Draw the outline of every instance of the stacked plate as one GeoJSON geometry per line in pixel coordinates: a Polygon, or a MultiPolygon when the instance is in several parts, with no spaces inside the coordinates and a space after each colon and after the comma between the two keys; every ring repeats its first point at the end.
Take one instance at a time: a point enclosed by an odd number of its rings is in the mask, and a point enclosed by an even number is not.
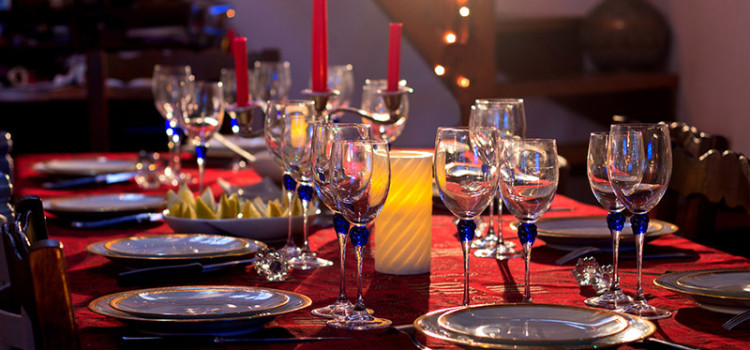
{"type": "Polygon", "coordinates": [[[75,176],[87,176],[114,173],[132,171],[136,169],[137,162],[134,160],[128,160],[108,159],[104,157],[99,157],[95,158],[63,159],[55,159],[36,163],[31,167],[35,170],[48,175],[75,176]]]}
{"type": "MultiPolygon", "coordinates": [[[[607,227],[606,217],[602,216],[593,216],[591,217],[579,217],[542,219],[537,223],[538,237],[552,248],[571,251],[584,246],[594,246],[607,250],[611,250],[611,235],[607,227]]],[[[678,226],[664,221],[651,219],[644,238],[647,242],[657,238],[678,231],[678,226]]],[[[634,243],[630,222],[626,222],[622,234],[621,249],[634,249],[634,243]]],[[[518,223],[514,223],[512,227],[516,227],[518,223]]]]}
{"type": "Polygon", "coordinates": [[[698,270],[670,273],[655,278],[654,283],[664,288],[686,296],[696,301],[702,308],[717,312],[737,314],[750,310],[750,268],[741,268],[737,269],[718,269],[698,270]]]}
{"type": "Polygon", "coordinates": [[[111,260],[134,266],[177,264],[199,261],[219,261],[235,259],[253,254],[260,249],[266,247],[264,243],[250,239],[220,235],[198,234],[184,234],[177,233],[156,235],[125,237],[93,243],[86,248],[90,253],[107,257],[111,260]]]}
{"type": "Polygon", "coordinates": [[[44,205],[45,210],[58,216],[70,219],[100,219],[110,217],[115,217],[144,212],[152,212],[159,211],[166,207],[167,202],[164,197],[160,196],[145,195],[138,193],[113,193],[113,194],[61,197],[45,200],[44,205]]]}
{"type": "Polygon", "coordinates": [[[641,340],[651,335],[655,330],[654,323],[638,317],[608,310],[574,306],[545,304],[487,304],[438,310],[423,315],[414,322],[416,328],[425,335],[441,339],[465,348],[483,348],[504,349],[595,348],[613,346],[641,340]]]}
{"type": "Polygon", "coordinates": [[[146,333],[159,334],[224,335],[224,336],[248,333],[259,329],[275,317],[302,309],[311,304],[311,299],[303,294],[268,288],[218,285],[220,286],[182,286],[144,289],[111,294],[93,300],[89,305],[89,309],[99,314],[115,318],[131,325],[146,333]]]}

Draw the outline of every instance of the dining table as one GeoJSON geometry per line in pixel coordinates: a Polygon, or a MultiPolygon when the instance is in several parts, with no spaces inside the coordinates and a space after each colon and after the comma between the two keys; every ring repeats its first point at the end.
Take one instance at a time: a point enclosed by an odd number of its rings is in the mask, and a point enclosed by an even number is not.
{"type": "MultiPolygon", "coordinates": [[[[169,285],[214,285],[257,286],[301,293],[313,299],[310,307],[275,318],[251,336],[274,337],[343,337],[338,339],[316,341],[205,345],[205,347],[291,349],[408,349],[414,347],[406,335],[386,329],[366,331],[340,330],[326,326],[326,320],[310,314],[311,309],[332,304],[338,295],[339,283],[338,242],[333,227],[319,221],[310,229],[309,246],[321,257],[335,262],[332,267],[307,270],[291,270],[285,281],[271,282],[260,276],[249,266],[169,281],[169,285]]],[[[651,304],[672,311],[673,317],[652,321],[657,328],[651,337],[696,348],[715,349],[750,349],[750,321],[732,330],[723,330],[722,325],[731,315],[707,310],[691,299],[655,285],[654,278],[667,272],[719,268],[750,268],[750,260],[702,245],[682,237],[676,232],[649,241],[645,248],[646,254],[687,253],[677,258],[644,259],[643,280],[646,296],[651,304]]],[[[105,349],[123,347],[122,337],[142,335],[138,330],[116,319],[98,314],[89,309],[89,303],[96,298],[113,293],[165,284],[157,280],[141,285],[123,287],[117,284],[116,276],[129,268],[104,257],[87,252],[86,247],[92,243],[115,238],[174,232],[167,224],[161,221],[103,229],[80,229],[72,227],[68,221],[47,213],[48,236],[63,243],[74,311],[80,339],[83,349],[105,349]]],[[[461,306],[464,276],[462,254],[453,215],[435,204],[432,215],[431,257],[429,272],[415,275],[395,275],[375,272],[371,242],[365,249],[363,271],[363,291],[366,304],[379,316],[390,319],[394,325],[412,324],[414,320],[428,312],[444,308],[461,306]]],[[[105,157],[109,159],[137,159],[135,152],[111,153],[68,153],[22,154],[15,156],[14,196],[39,195],[45,202],[57,197],[115,193],[145,193],[164,196],[169,187],[145,190],[132,181],[59,190],[47,189],[41,185],[50,179],[33,165],[44,161],[82,157],[105,157]]],[[[585,298],[596,294],[592,288],[580,285],[573,274],[576,258],[559,266],[554,261],[568,252],[548,246],[542,239],[537,239],[533,247],[531,262],[531,292],[534,303],[582,306],[585,298]]],[[[517,303],[523,300],[524,260],[520,258],[502,260],[472,257],[470,261],[470,301],[471,305],[517,303]]],[[[239,170],[217,165],[209,166],[205,172],[205,182],[217,196],[223,191],[217,182],[219,178],[236,185],[257,184],[262,178],[251,163],[239,170]]],[[[558,194],[544,218],[601,216],[604,225],[605,209],[558,194]]],[[[633,252],[623,252],[620,264],[621,286],[626,293],[633,295],[636,287],[636,261],[626,257],[633,252]]],[[[348,243],[346,264],[347,293],[352,300],[356,291],[356,266],[352,246],[348,243]]],[[[518,243],[512,216],[502,215],[502,235],[507,240],[518,243]]],[[[432,349],[452,349],[458,347],[445,341],[418,334],[418,340],[432,349]]],[[[636,342],[619,345],[620,349],[656,348],[654,342],[636,342]]],[[[183,170],[195,177],[197,172],[190,155],[185,155],[183,170]]],[[[592,255],[602,264],[611,264],[611,253],[599,253],[592,255]]],[[[174,343],[159,348],[204,347],[200,344],[174,343]]],[[[283,242],[268,245],[279,248],[283,242]]]]}

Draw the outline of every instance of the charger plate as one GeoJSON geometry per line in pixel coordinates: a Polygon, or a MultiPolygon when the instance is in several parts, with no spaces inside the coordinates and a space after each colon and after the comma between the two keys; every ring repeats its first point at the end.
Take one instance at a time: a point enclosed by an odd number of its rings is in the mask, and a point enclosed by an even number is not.
{"type": "Polygon", "coordinates": [[[286,294],[271,289],[252,287],[230,286],[216,286],[214,287],[169,287],[140,290],[120,294],[109,302],[112,308],[134,315],[150,318],[187,318],[191,319],[220,318],[239,316],[251,316],[284,305],[290,300],[286,294]]]}
{"type": "Polygon", "coordinates": [[[119,254],[140,257],[201,257],[220,256],[248,249],[255,243],[249,240],[222,235],[194,234],[162,234],[160,235],[136,236],[110,240],[104,243],[104,247],[110,251],[119,254]]]}
{"type": "Polygon", "coordinates": [[[167,202],[163,196],[154,196],[137,193],[114,193],[109,194],[82,196],[77,196],[61,197],[45,200],[44,205],[45,210],[58,216],[69,218],[90,218],[94,217],[98,218],[129,215],[142,212],[155,211],[159,211],[166,207],[167,202]]]}
{"type": "MultiPolygon", "coordinates": [[[[487,304],[477,306],[450,308],[433,311],[417,318],[414,323],[417,330],[426,335],[446,341],[465,348],[516,349],[556,349],[579,348],[595,348],[619,345],[644,339],[655,332],[655,324],[636,316],[605,310],[574,306],[545,304],[487,304]],[[566,313],[577,313],[568,320],[581,321],[590,325],[590,321],[584,321],[581,317],[587,313],[593,318],[605,320],[607,325],[600,333],[590,331],[585,332],[575,331],[581,338],[559,333],[560,327],[550,333],[548,322],[538,322],[528,312],[536,314],[547,314],[547,320],[551,320],[549,314],[564,321],[566,313]],[[476,309],[485,314],[505,315],[506,323],[512,319],[513,326],[522,328],[495,332],[469,331],[471,320],[465,317],[476,309]],[[460,328],[457,323],[445,328],[441,323],[456,321],[458,316],[464,318],[462,322],[465,329],[457,331],[450,328],[460,328]],[[525,337],[519,335],[524,331],[533,336],[525,337]]],[[[492,326],[490,320],[477,321],[477,328],[481,324],[492,326]]]]}
{"type": "Polygon", "coordinates": [[[671,291],[679,293],[692,299],[705,309],[717,312],[732,314],[738,314],[750,309],[750,268],[738,268],[736,269],[711,269],[676,272],[666,274],[653,279],[656,285],[671,291]]]}
{"type": "MultiPolygon", "coordinates": [[[[250,315],[208,318],[175,318],[165,317],[157,318],[143,317],[127,313],[113,308],[109,303],[114,299],[133,291],[110,294],[95,299],[89,303],[89,308],[92,312],[117,319],[136,328],[142,332],[150,334],[167,335],[217,335],[228,336],[249,333],[260,329],[276,317],[303,309],[311,305],[311,299],[305,295],[293,292],[273,289],[284,294],[290,299],[287,303],[278,307],[270,309],[250,315]]],[[[199,287],[203,288],[222,287],[227,286],[187,286],[183,288],[194,288],[199,287]]]]}
{"type": "Polygon", "coordinates": [[[114,173],[132,171],[136,169],[137,162],[133,160],[109,159],[102,157],[95,158],[61,159],[55,159],[36,163],[31,167],[35,170],[46,174],[53,175],[82,176],[114,173]]]}

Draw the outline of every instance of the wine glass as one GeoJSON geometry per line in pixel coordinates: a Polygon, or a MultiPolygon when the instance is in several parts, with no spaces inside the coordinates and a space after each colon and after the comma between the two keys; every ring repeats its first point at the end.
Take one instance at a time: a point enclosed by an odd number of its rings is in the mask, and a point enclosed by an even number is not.
{"type": "Polygon", "coordinates": [[[532,302],[530,291],[530,259],[532,246],[537,235],[536,221],[548,210],[555,195],[559,178],[558,160],[556,140],[552,139],[527,139],[516,138],[503,140],[500,165],[500,179],[503,202],[514,217],[520,221],[518,228],[518,236],[523,248],[525,262],[524,291],[523,302],[532,302]]]}
{"type": "Polygon", "coordinates": [[[205,159],[207,148],[207,142],[217,131],[220,127],[223,121],[224,111],[224,102],[221,82],[201,81],[196,81],[188,90],[188,96],[183,100],[184,108],[184,112],[181,116],[187,139],[195,145],[197,162],[199,169],[199,188],[202,193],[204,186],[204,181],[205,159]]]}
{"type": "MultiPolygon", "coordinates": [[[[288,222],[288,235],[287,240],[284,246],[278,250],[282,254],[288,259],[296,258],[300,253],[300,248],[296,246],[292,233],[292,209],[295,198],[295,192],[297,184],[283,160],[281,146],[284,133],[284,121],[283,114],[286,103],[280,100],[271,100],[266,103],[264,122],[264,135],[267,147],[272,156],[273,160],[283,169],[282,184],[282,195],[286,199],[288,208],[287,212],[288,222]]],[[[312,103],[300,100],[287,101],[293,104],[299,104],[312,103]]]]}
{"type": "MultiPolygon", "coordinates": [[[[409,111],[409,101],[408,94],[403,94],[401,98],[401,104],[395,112],[388,109],[383,98],[383,93],[387,86],[387,79],[367,79],[363,87],[362,96],[361,109],[371,115],[376,120],[390,120],[391,111],[401,116],[395,123],[382,123],[366,118],[362,118],[362,122],[370,124],[376,137],[392,142],[400,136],[404,129],[409,111]]],[[[400,80],[399,87],[406,87],[406,80],[400,80]]]]}
{"type": "Polygon", "coordinates": [[[349,107],[354,91],[354,80],[353,67],[351,64],[328,66],[328,89],[339,91],[338,95],[332,95],[328,102],[327,110],[331,111],[340,108],[349,107]]]}
{"type": "Polygon", "coordinates": [[[304,270],[332,266],[331,261],[317,257],[315,253],[310,250],[308,238],[308,210],[314,194],[312,167],[313,158],[312,153],[312,138],[313,124],[317,121],[313,106],[313,102],[309,100],[301,100],[294,102],[290,101],[284,104],[282,112],[282,123],[281,152],[284,163],[289,170],[293,179],[297,182],[296,190],[302,206],[303,216],[303,244],[299,256],[290,259],[290,264],[295,268],[304,270]]]}
{"type": "Polygon", "coordinates": [[[252,73],[251,94],[255,100],[261,101],[276,100],[284,100],[288,98],[289,92],[292,85],[290,63],[287,61],[276,62],[266,61],[255,61],[252,73]]]}
{"type": "Polygon", "coordinates": [[[634,302],[624,307],[623,311],[648,319],[660,319],[670,317],[672,312],[650,306],[643,293],[642,278],[642,256],[644,237],[648,227],[649,220],[647,213],[658,204],[666,190],[671,176],[672,160],[670,134],[667,124],[613,124],[610,129],[607,153],[608,176],[616,196],[633,215],[630,220],[636,246],[637,270],[637,288],[634,302]]]}
{"type": "MultiPolygon", "coordinates": [[[[230,107],[236,107],[237,99],[236,93],[237,91],[235,75],[235,69],[222,68],[220,72],[220,80],[223,85],[223,93],[225,105],[225,111],[229,118],[231,132],[236,137],[251,137],[253,117],[254,113],[237,113],[236,109],[230,107]]],[[[235,172],[246,165],[245,161],[240,156],[235,154],[231,166],[235,172]]],[[[248,94],[251,83],[248,78],[248,94]]],[[[251,72],[248,68],[248,76],[251,76],[251,72]]],[[[251,100],[250,95],[247,100],[251,100]]]]}
{"type": "Polygon", "coordinates": [[[180,148],[182,141],[182,132],[180,124],[181,115],[181,101],[184,97],[189,84],[191,84],[194,79],[191,72],[191,67],[187,65],[155,65],[152,78],[152,92],[156,108],[165,120],[166,132],[168,139],[168,148],[170,156],[168,159],[168,166],[164,168],[164,172],[160,177],[160,182],[171,186],[175,186],[179,185],[181,179],[185,179],[185,174],[181,174],[181,169],[180,148]]]}
{"type": "Polygon", "coordinates": [[[338,238],[340,257],[340,270],[341,274],[339,295],[334,304],[312,310],[312,314],[320,317],[331,318],[348,314],[353,310],[354,306],[347,297],[345,289],[345,247],[350,224],[339,211],[338,203],[331,193],[331,186],[329,173],[331,161],[331,150],[335,140],[366,140],[372,138],[372,133],[369,125],[361,123],[327,123],[321,122],[314,124],[312,141],[313,149],[313,174],[314,186],[319,199],[333,212],[333,226],[338,238]]]}
{"type": "Polygon", "coordinates": [[[588,306],[619,310],[625,306],[632,303],[633,299],[622,291],[619,284],[618,264],[619,258],[619,244],[621,234],[626,218],[623,212],[625,208],[621,201],[616,197],[609,180],[607,162],[607,150],[608,132],[595,132],[590,134],[587,157],[587,173],[590,186],[593,193],[600,205],[609,211],[606,220],[612,238],[613,270],[609,288],[604,294],[588,298],[583,302],[588,306]]]}
{"type": "MultiPolygon", "coordinates": [[[[477,99],[471,109],[469,127],[485,126],[497,128],[500,139],[506,139],[514,136],[525,137],[525,122],[524,103],[522,99],[514,98],[494,98],[490,99],[477,99]]],[[[472,242],[472,248],[479,249],[474,252],[476,257],[503,259],[518,257],[514,243],[503,239],[501,219],[502,215],[502,200],[498,191],[498,215],[494,216],[494,208],[495,198],[491,203],[489,209],[489,218],[490,224],[486,235],[477,237],[472,242]]]]}
{"type": "Polygon", "coordinates": [[[476,128],[460,127],[454,128],[440,127],[437,132],[434,155],[434,172],[441,199],[447,208],[459,219],[457,226],[463,252],[464,272],[464,283],[463,306],[469,305],[469,254],[470,244],[476,229],[475,219],[486,209],[492,199],[497,188],[497,163],[495,151],[497,147],[496,140],[496,131],[491,128],[476,128]]]}
{"type": "Polygon", "coordinates": [[[331,191],[343,216],[353,225],[349,234],[355,249],[355,255],[357,262],[357,295],[355,307],[349,314],[329,320],[327,323],[330,327],[357,330],[367,330],[387,327],[391,325],[391,320],[373,317],[368,311],[364,303],[362,288],[362,273],[364,248],[369,238],[369,231],[366,227],[377,217],[385,202],[388,194],[390,183],[390,161],[387,141],[381,140],[342,140],[333,142],[329,175],[331,179],[331,191]]]}

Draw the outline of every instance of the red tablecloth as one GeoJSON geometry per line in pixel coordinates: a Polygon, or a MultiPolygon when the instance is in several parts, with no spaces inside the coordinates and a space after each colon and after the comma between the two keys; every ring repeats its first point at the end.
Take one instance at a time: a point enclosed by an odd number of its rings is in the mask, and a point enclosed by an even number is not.
{"type": "MultiPolygon", "coordinates": [[[[366,304],[380,316],[391,319],[394,324],[407,324],[428,311],[460,305],[463,279],[461,252],[452,216],[441,212],[434,212],[431,269],[429,274],[402,276],[375,273],[370,248],[366,250],[364,273],[366,304]]],[[[104,258],[86,253],[85,246],[96,241],[138,234],[171,232],[171,228],[164,224],[95,231],[74,230],[51,218],[48,223],[51,237],[63,242],[68,266],[77,321],[85,349],[114,348],[120,335],[137,333],[115,319],[101,316],[88,310],[87,304],[96,297],[127,289],[117,286],[114,276],[126,268],[104,258]]],[[[730,316],[701,309],[695,302],[653,285],[653,275],[643,275],[646,294],[652,304],[673,311],[674,317],[654,322],[658,328],[654,337],[705,348],[740,349],[750,348],[750,328],[747,324],[734,331],[724,331],[721,326],[730,316]]],[[[268,324],[265,332],[298,336],[352,336],[353,340],[295,344],[272,344],[269,348],[387,349],[413,348],[406,336],[379,331],[361,332],[335,330],[325,326],[325,320],[310,315],[310,308],[282,316],[268,324]]],[[[184,284],[226,284],[263,286],[298,292],[313,298],[313,308],[331,304],[337,295],[339,282],[338,268],[334,267],[309,271],[293,271],[289,279],[278,284],[263,281],[251,269],[201,277],[184,284]]],[[[580,305],[591,292],[578,286],[571,272],[575,261],[562,266],[555,265],[553,261],[565,253],[546,246],[543,241],[537,240],[532,253],[532,294],[535,302],[559,304],[580,305]]],[[[519,302],[523,288],[523,259],[502,260],[471,258],[471,304],[519,302]]],[[[646,260],[644,272],[651,273],[711,268],[750,267],[748,259],[727,254],[695,243],[674,234],[657,239],[647,246],[649,252],[685,251],[694,254],[691,259],[646,260]]],[[[138,192],[138,188],[132,183],[66,191],[45,190],[41,188],[42,175],[30,168],[35,162],[69,155],[24,155],[16,158],[15,195],[36,194],[44,198],[91,193],[138,192]]],[[[321,257],[338,261],[338,248],[332,228],[312,230],[310,245],[321,257]]],[[[577,202],[562,196],[556,196],[553,207],[573,208],[573,211],[551,211],[544,217],[603,215],[602,209],[577,202]]],[[[214,182],[218,176],[240,185],[255,182],[260,178],[251,170],[233,171],[218,169],[207,169],[206,181],[214,186],[214,193],[222,193],[214,182]]],[[[635,262],[625,259],[621,264],[623,289],[631,295],[635,287],[635,262]]],[[[354,255],[349,244],[347,267],[349,297],[354,298],[356,290],[354,255]]],[[[504,217],[504,237],[517,242],[515,235],[508,226],[513,217],[504,217]]],[[[451,344],[421,337],[432,348],[453,348],[451,344]]],[[[601,263],[610,263],[609,255],[597,255],[601,263]]],[[[108,157],[135,157],[131,154],[107,154],[108,157]]],[[[164,193],[167,189],[160,189],[154,193],[164,193]]]]}

